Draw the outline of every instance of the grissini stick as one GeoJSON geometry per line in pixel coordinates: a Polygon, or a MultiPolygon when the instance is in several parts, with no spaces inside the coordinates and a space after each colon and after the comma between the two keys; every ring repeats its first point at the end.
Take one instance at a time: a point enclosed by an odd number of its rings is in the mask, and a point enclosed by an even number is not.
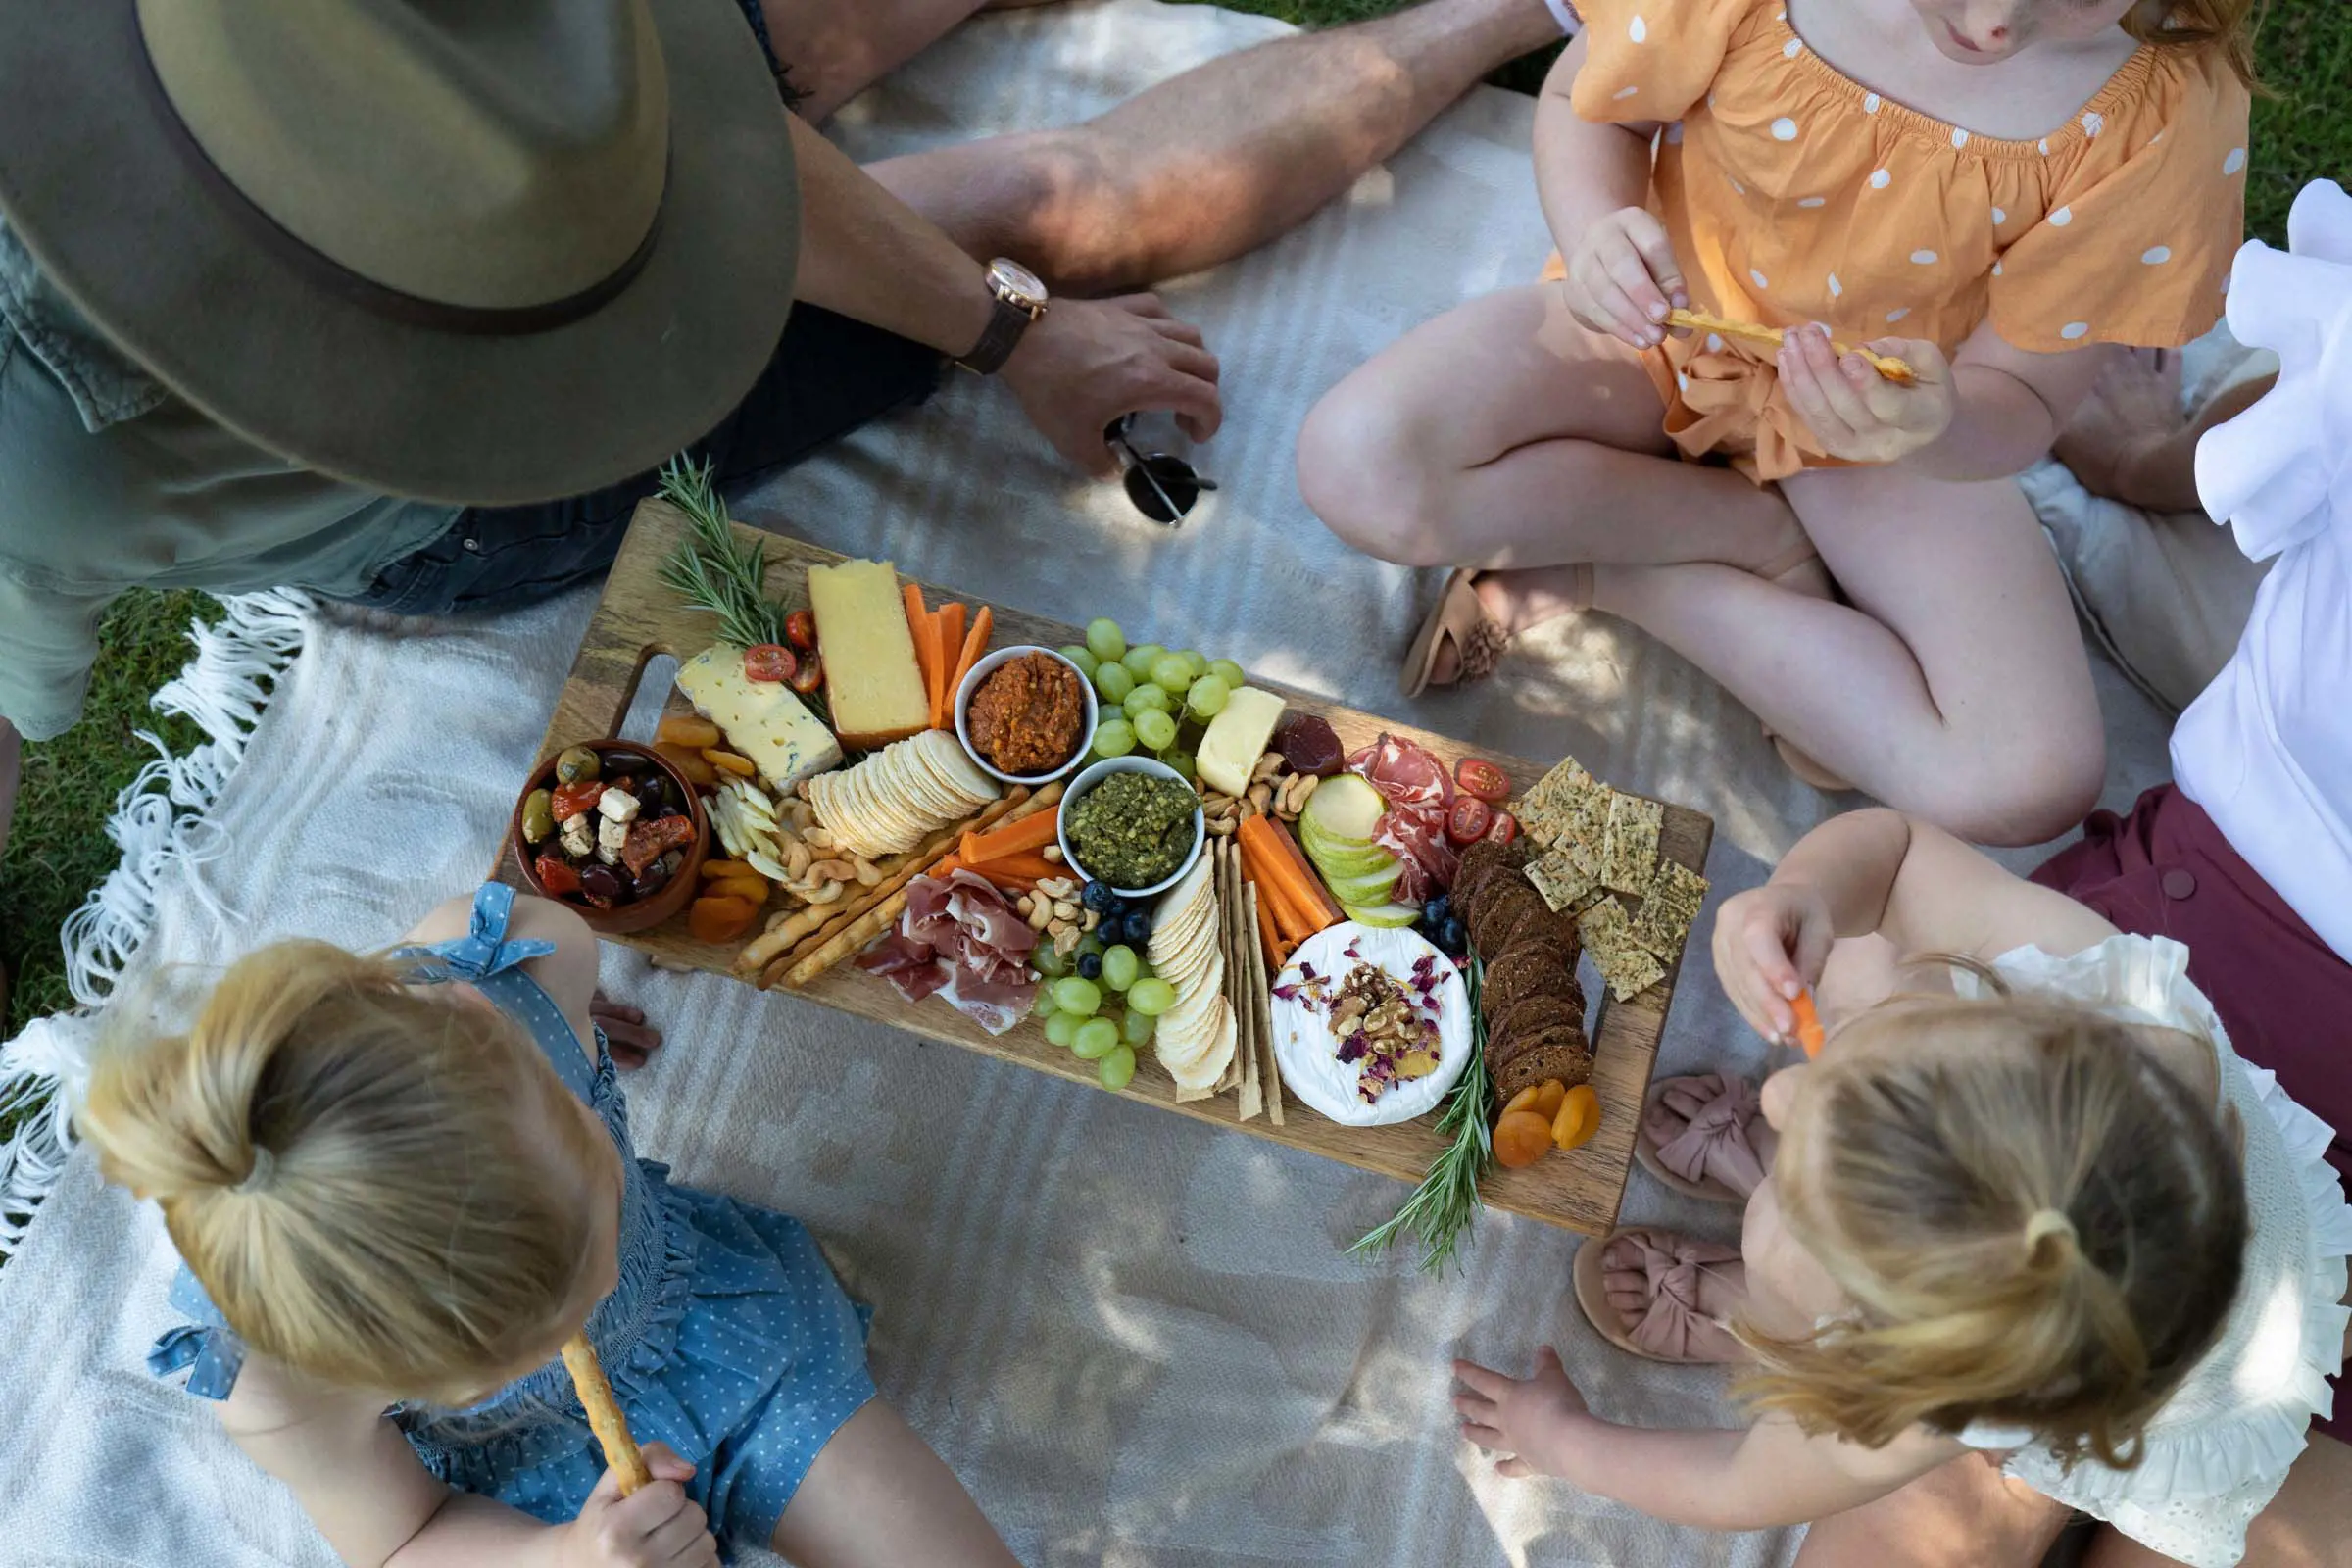
{"type": "MultiPolygon", "coordinates": [[[[1738,338],[1761,347],[1780,348],[1787,335],[1780,329],[1734,320],[1704,313],[1678,309],[1669,313],[1668,325],[1695,331],[1709,331],[1725,337],[1738,338]]],[[[1917,371],[1905,361],[1868,349],[1833,341],[1831,347],[1839,358],[1849,353],[1861,355],[1883,377],[1899,385],[1909,385],[1917,381],[1917,371]]]]}
{"type": "Polygon", "coordinates": [[[652,1479],[592,1346],[584,1335],[575,1335],[563,1347],[563,1356],[609,1467],[619,1475],[619,1491],[624,1498],[650,1483],[652,1479]]]}

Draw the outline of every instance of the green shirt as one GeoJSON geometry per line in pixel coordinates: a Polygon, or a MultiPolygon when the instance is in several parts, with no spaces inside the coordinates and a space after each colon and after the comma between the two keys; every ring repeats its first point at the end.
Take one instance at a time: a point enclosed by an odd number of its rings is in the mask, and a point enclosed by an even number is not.
{"type": "Polygon", "coordinates": [[[174,396],[108,342],[42,274],[7,225],[0,222],[0,713],[33,741],[61,735],[79,717],[104,608],[129,587],[183,588],[225,594],[291,586],[348,598],[363,593],[387,565],[447,532],[460,514],[456,507],[393,499],[312,471],[237,437],[174,396]]]}

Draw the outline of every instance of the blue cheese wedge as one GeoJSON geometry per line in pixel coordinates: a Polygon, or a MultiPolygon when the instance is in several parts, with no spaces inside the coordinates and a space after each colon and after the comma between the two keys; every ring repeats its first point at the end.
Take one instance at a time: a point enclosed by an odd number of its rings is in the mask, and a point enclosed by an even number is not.
{"type": "Polygon", "coordinates": [[[770,790],[781,796],[804,778],[838,766],[845,756],[837,740],[786,684],[747,679],[742,650],[722,644],[704,651],[680,666],[675,683],[700,714],[720,726],[731,749],[752,761],[770,790]]]}

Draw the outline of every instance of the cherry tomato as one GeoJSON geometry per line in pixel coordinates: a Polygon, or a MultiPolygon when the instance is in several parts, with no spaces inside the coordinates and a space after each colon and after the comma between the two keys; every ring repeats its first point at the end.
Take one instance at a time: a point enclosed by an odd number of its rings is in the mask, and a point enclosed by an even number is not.
{"type": "Polygon", "coordinates": [[[798,662],[792,650],[776,644],[761,644],[745,650],[744,660],[745,675],[748,680],[767,682],[788,682],[796,671],[798,662]]]}
{"type": "Polygon", "coordinates": [[[816,629],[812,612],[804,609],[790,612],[786,617],[785,626],[786,637],[792,647],[803,652],[815,652],[818,646],[816,629]]]}
{"type": "Polygon", "coordinates": [[[579,892],[582,880],[577,871],[562,856],[548,851],[538,856],[533,864],[534,875],[544,893],[551,897],[561,897],[579,892]]]}
{"type": "Polygon", "coordinates": [[[604,781],[592,779],[557,787],[552,796],[553,814],[559,825],[595,808],[607,786],[604,781]]]}
{"type": "Polygon", "coordinates": [[[1494,814],[1493,808],[1485,801],[1474,795],[1464,794],[1457,797],[1448,815],[1446,830],[1448,839],[1457,845],[1468,845],[1487,833],[1492,824],[1494,814]]]}
{"type": "Polygon", "coordinates": [[[1513,814],[1506,810],[1496,810],[1484,837],[1502,845],[1507,845],[1515,841],[1520,835],[1519,823],[1513,814]]]}
{"type": "Polygon", "coordinates": [[[813,694],[822,683],[823,675],[820,656],[812,653],[800,662],[799,667],[789,678],[789,684],[794,691],[803,695],[813,694]]]}
{"type": "Polygon", "coordinates": [[[1507,775],[1494,763],[1473,757],[1465,757],[1456,763],[1455,777],[1458,787],[1472,796],[1491,805],[1499,805],[1509,799],[1511,788],[1507,775]]]}

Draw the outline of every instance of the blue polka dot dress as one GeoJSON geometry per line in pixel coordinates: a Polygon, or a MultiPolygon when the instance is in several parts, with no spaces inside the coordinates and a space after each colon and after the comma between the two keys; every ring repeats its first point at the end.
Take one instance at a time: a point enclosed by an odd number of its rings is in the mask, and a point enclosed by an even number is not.
{"type": "MultiPolygon", "coordinates": [[[[790,1217],[669,1183],[664,1165],[633,1157],[623,1098],[600,1035],[593,1071],[574,1032],[547,994],[518,965],[553,951],[550,943],[505,940],[514,891],[494,883],[479,890],[468,936],[431,949],[407,950],[417,983],[469,982],[529,1032],[566,1082],[600,1116],[625,1160],[619,1285],[593,1312],[586,1327],[639,1444],[664,1443],[698,1468],[689,1489],[722,1540],[764,1544],[819,1450],[876,1392],[865,1362],[866,1312],[848,1298],[807,1229],[790,1217]]],[[[556,1360],[465,1410],[401,1406],[390,1412],[424,1464],[440,1479],[553,1523],[574,1518],[605,1465],[563,1363],[556,1360]]],[[[184,1265],[170,1298],[193,1321],[159,1338],[148,1362],[158,1376],[187,1370],[189,1394],[216,1399],[228,1396],[245,1352],[184,1265]]]]}

